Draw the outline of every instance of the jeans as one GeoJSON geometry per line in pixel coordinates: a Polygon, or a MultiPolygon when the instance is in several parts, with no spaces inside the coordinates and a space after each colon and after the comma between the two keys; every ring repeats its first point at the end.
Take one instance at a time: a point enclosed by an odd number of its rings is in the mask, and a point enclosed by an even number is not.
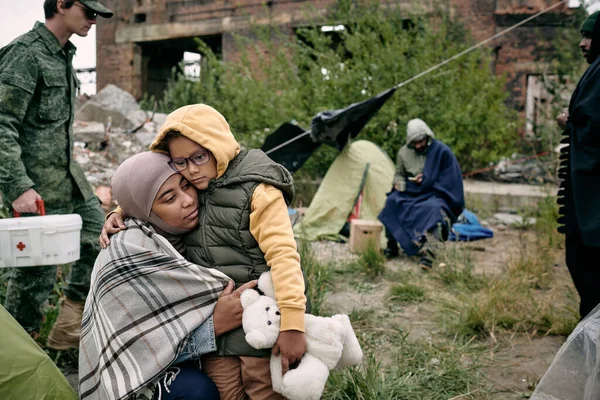
{"type": "Polygon", "coordinates": [[[173,364],[176,364],[191,360],[197,360],[203,355],[217,350],[214,327],[212,314],[205,322],[189,334],[187,345],[183,348],[178,357],[173,364]]]}
{"type": "Polygon", "coordinates": [[[219,393],[216,386],[212,380],[203,372],[190,363],[181,363],[173,366],[169,368],[165,376],[161,378],[154,392],[153,400],[220,400],[219,393]]]}

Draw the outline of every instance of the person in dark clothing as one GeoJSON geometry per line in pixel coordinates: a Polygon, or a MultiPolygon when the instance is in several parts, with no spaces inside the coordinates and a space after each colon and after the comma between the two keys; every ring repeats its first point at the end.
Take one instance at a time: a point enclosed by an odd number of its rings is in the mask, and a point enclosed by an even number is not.
{"type": "Polygon", "coordinates": [[[566,263],[581,300],[580,305],[580,317],[584,317],[600,303],[600,291],[597,286],[600,281],[600,269],[597,264],[600,254],[600,111],[600,52],[600,27],[598,19],[599,12],[595,12],[584,21],[580,30],[582,37],[579,46],[587,62],[591,64],[579,81],[572,95],[568,108],[556,120],[564,130],[565,138],[560,142],[567,145],[561,151],[561,167],[558,174],[562,180],[559,192],[558,202],[560,205],[559,232],[566,234],[566,263]]]}
{"type": "Polygon", "coordinates": [[[461,171],[455,156],[449,148],[439,140],[434,139],[433,131],[421,119],[413,119],[407,123],[407,143],[398,151],[397,168],[392,190],[389,194],[384,207],[378,218],[385,226],[388,243],[384,253],[389,259],[399,254],[398,242],[408,256],[420,255],[419,262],[424,269],[431,269],[437,243],[447,240],[450,227],[461,213],[464,208],[464,194],[461,171]],[[428,235],[436,240],[427,240],[428,235]]]}

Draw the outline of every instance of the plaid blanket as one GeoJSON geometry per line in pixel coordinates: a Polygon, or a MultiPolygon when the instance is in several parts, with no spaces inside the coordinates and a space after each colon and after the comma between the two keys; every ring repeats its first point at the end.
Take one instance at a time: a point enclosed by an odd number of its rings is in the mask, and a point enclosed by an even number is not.
{"type": "Polygon", "coordinates": [[[130,397],[159,378],[178,355],[187,342],[188,334],[198,327],[212,314],[217,298],[230,280],[223,273],[187,262],[165,238],[155,232],[149,224],[133,218],[125,220],[128,229],[113,236],[109,247],[101,251],[96,261],[91,278],[90,291],[86,302],[83,316],[79,358],[79,393],[81,399],[122,399],[130,397]]]}

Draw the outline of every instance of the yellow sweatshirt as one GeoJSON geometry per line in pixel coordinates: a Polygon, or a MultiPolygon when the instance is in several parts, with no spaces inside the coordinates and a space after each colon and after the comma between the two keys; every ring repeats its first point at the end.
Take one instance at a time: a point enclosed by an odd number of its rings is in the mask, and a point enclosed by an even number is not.
{"type": "MultiPolygon", "coordinates": [[[[304,331],[304,316],[306,301],[304,294],[304,282],[300,265],[300,261],[286,203],[280,190],[270,185],[262,183],[257,186],[251,197],[250,231],[264,254],[266,263],[270,268],[275,291],[275,295],[281,314],[281,331],[292,330],[304,331]]],[[[166,144],[162,142],[167,132],[176,131],[210,151],[217,161],[217,178],[221,177],[226,171],[230,161],[239,154],[240,147],[230,130],[228,123],[222,115],[212,107],[200,103],[180,108],[169,114],[150,148],[154,151],[165,152],[166,144]]]]}

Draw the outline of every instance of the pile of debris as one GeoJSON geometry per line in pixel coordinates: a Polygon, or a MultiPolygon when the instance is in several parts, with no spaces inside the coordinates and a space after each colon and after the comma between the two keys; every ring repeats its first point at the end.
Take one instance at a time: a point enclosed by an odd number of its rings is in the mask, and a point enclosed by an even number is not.
{"type": "Polygon", "coordinates": [[[525,159],[527,160],[519,159],[515,154],[512,159],[502,159],[495,168],[494,172],[495,180],[511,183],[538,184],[556,183],[557,157],[548,156],[543,158],[525,159]]]}
{"type": "Polygon", "coordinates": [[[498,163],[486,168],[466,174],[479,180],[500,182],[507,183],[515,183],[535,185],[541,185],[551,183],[557,183],[558,153],[545,153],[534,156],[526,156],[515,154],[509,158],[502,158],[498,163]]]}
{"type": "Polygon", "coordinates": [[[75,144],[74,149],[74,159],[83,169],[87,177],[106,210],[114,205],[110,188],[110,181],[117,167],[126,159],[133,155],[146,150],[166,118],[166,114],[147,112],[141,108],[132,95],[113,85],[108,85],[96,95],[84,101],[80,101],[76,110],[73,128],[75,144]]]}

